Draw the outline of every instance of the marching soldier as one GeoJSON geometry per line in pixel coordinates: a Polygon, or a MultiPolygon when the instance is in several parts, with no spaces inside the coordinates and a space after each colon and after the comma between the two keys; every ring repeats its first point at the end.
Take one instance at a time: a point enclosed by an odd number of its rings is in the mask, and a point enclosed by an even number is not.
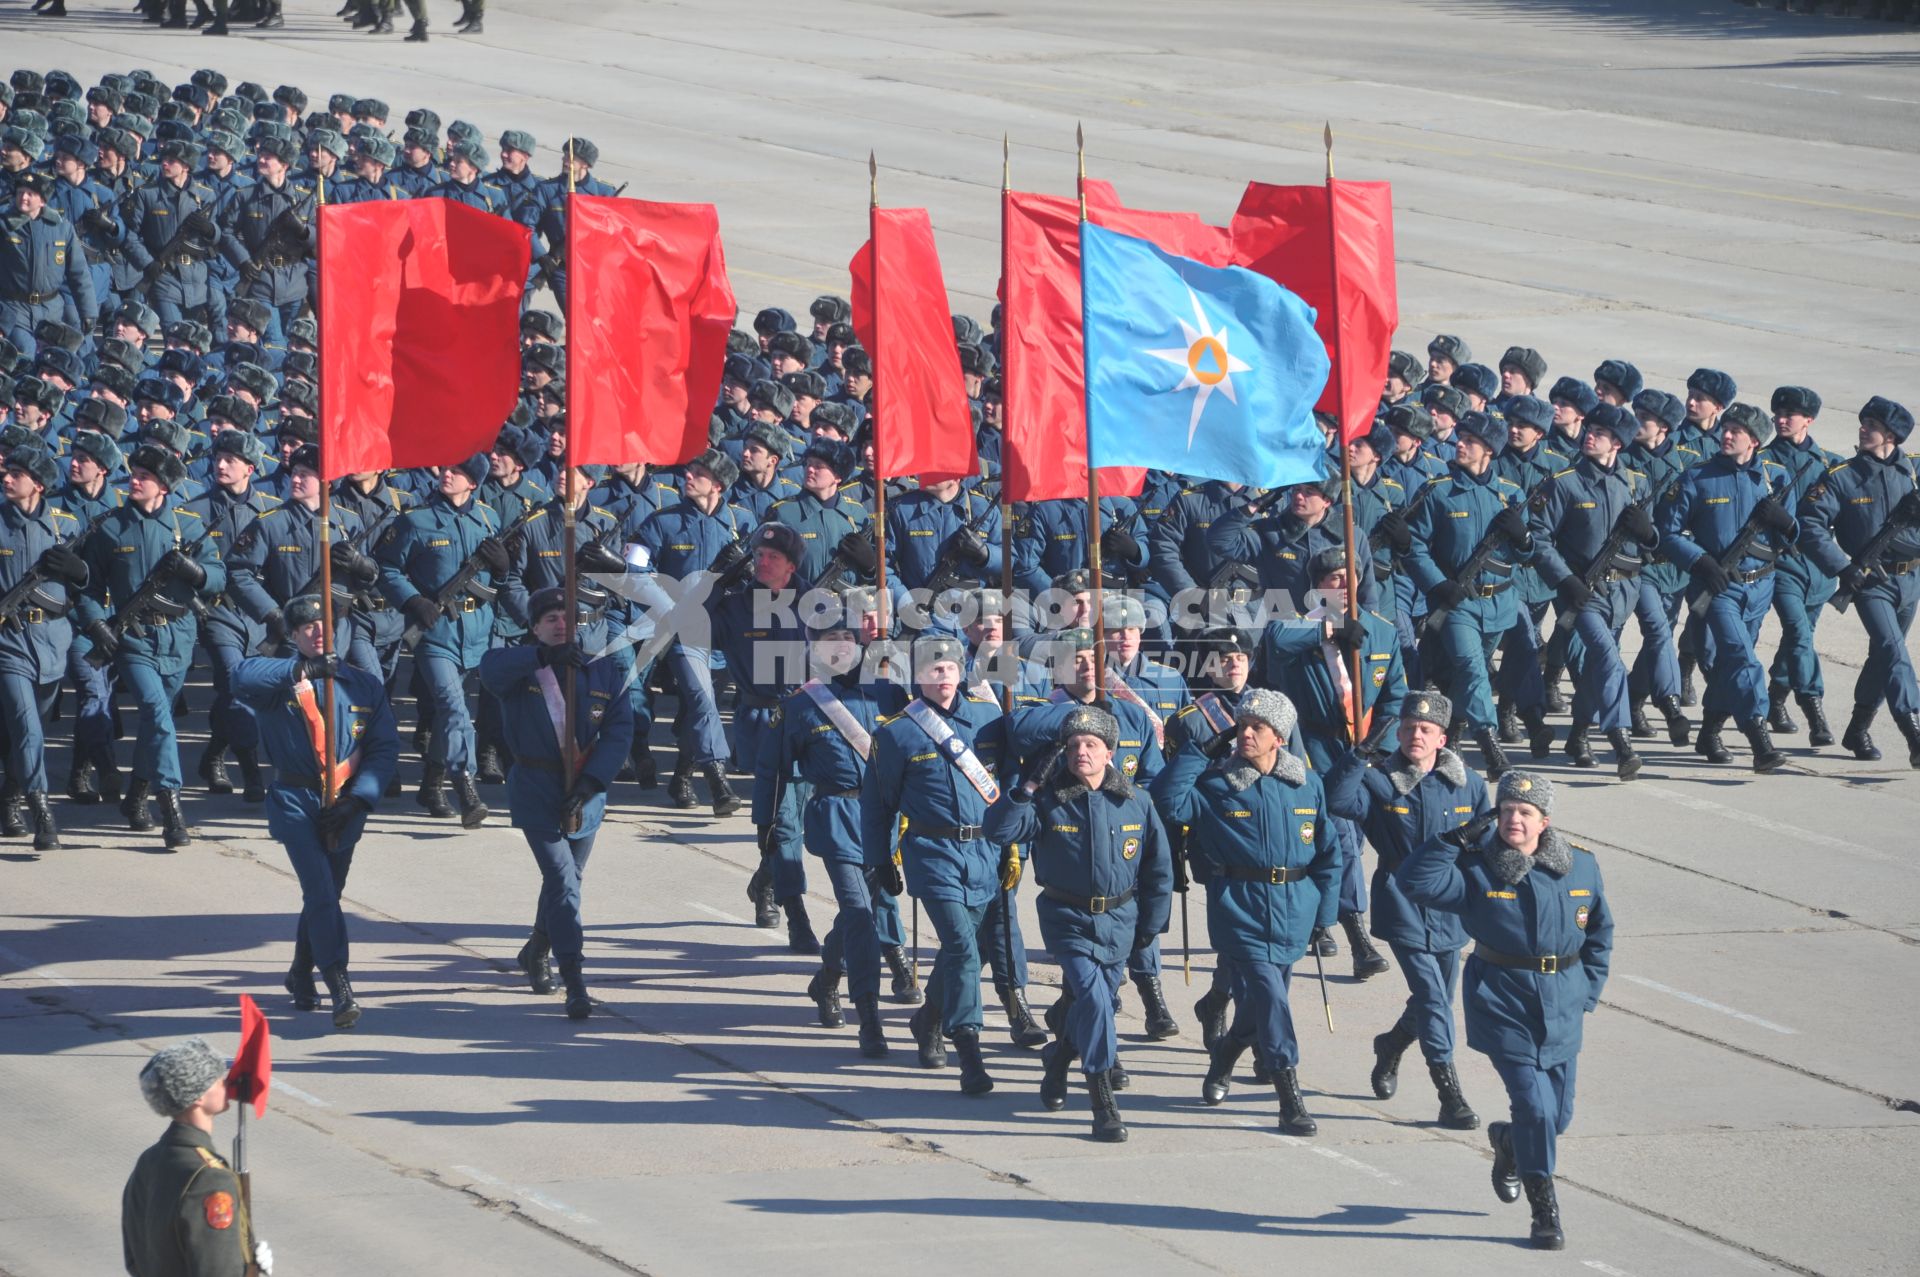
{"type": "Polygon", "coordinates": [[[91,330],[98,318],[98,307],[87,255],[76,227],[48,203],[53,181],[42,173],[26,172],[13,179],[12,212],[0,220],[0,337],[6,338],[26,357],[37,351],[36,327],[44,320],[60,320],[69,296],[84,329],[91,330]]]}
{"type": "MultiPolygon", "coordinates": [[[[847,444],[818,437],[804,451],[802,492],[772,504],[765,519],[795,528],[803,544],[799,572],[804,579],[822,588],[833,589],[849,582],[846,571],[833,572],[835,554],[851,536],[856,544],[865,539],[852,535],[865,529],[871,518],[865,507],[840,491],[840,485],[854,472],[854,452],[847,444]]],[[[873,566],[864,555],[855,567],[862,574],[871,573],[873,566]]]]}
{"type": "Polygon", "coordinates": [[[621,668],[607,656],[590,659],[578,641],[568,643],[565,588],[545,587],[534,594],[528,609],[531,642],[489,651],[480,660],[480,676],[487,693],[500,699],[507,743],[513,759],[507,780],[511,818],[526,838],[543,877],[534,930],[517,958],[536,994],[554,991],[546,965],[548,949],[556,957],[565,989],[567,1018],[581,1021],[592,1013],[583,973],[582,878],[605,812],[605,795],[631,749],[632,715],[621,668]],[[567,683],[571,683],[574,701],[572,738],[564,751],[559,743],[565,737],[567,683]]]}
{"type": "Polygon", "coordinates": [[[1000,509],[987,497],[965,490],[958,479],[923,486],[890,502],[887,511],[887,537],[890,553],[889,569],[904,588],[940,591],[968,578],[999,581],[1001,572],[1000,509]]]}
{"type": "Polygon", "coordinates": [[[1131,783],[1111,764],[1121,731],[1113,716],[1094,706],[1075,707],[1060,724],[1059,744],[1040,769],[988,813],[989,840],[1006,848],[1012,877],[1019,878],[1019,846],[1026,846],[1040,896],[1037,906],[1046,946],[1062,965],[1066,1033],[1043,1052],[1042,1102],[1050,1111],[1064,1107],[1068,1071],[1075,1056],[1080,1058],[1093,1110],[1093,1137],[1104,1142],[1123,1142],[1128,1134],[1115,1103],[1112,1070],[1118,1066],[1114,1009],[1128,959],[1155,942],[1170,913],[1172,870],[1166,836],[1149,794],[1131,783]]]}
{"type": "Polygon", "coordinates": [[[349,948],[341,896],[367,819],[389,787],[398,762],[398,733],[383,683],[376,675],[340,662],[337,652],[327,650],[321,597],[305,593],[289,601],[283,611],[293,655],[246,658],[232,672],[234,691],[255,712],[261,742],[276,773],[267,794],[268,832],[285,847],[301,887],[303,903],[285,986],[298,1010],[314,1010],[319,1004],[312,971],[317,965],[329,992],[333,1025],[351,1029],[361,1014],[348,973],[349,948]],[[331,743],[331,770],[321,765],[331,743]]]}
{"type": "MultiPolygon", "coordinates": [[[[1656,734],[1643,709],[1649,699],[1662,715],[1671,745],[1684,748],[1693,736],[1682,707],[1682,682],[1674,631],[1689,576],[1663,556],[1650,556],[1641,571],[1635,616],[1642,646],[1629,673],[1630,729],[1635,738],[1653,738],[1656,734]]],[[[1635,392],[1630,405],[1640,427],[1635,442],[1623,455],[1625,465],[1645,475],[1650,499],[1645,503],[1657,521],[1683,471],[1701,460],[1697,453],[1676,446],[1669,433],[1681,421],[1684,408],[1676,397],[1654,389],[1635,392]]],[[[1637,382],[1638,373],[1629,365],[1608,371],[1637,382]]],[[[1600,377],[1602,388],[1610,383],[1600,377]]]]}
{"type": "MultiPolygon", "coordinates": [[[[1790,694],[1806,716],[1809,744],[1820,747],[1833,744],[1834,736],[1824,714],[1824,680],[1813,640],[1819,617],[1838,586],[1833,576],[1821,570],[1797,547],[1783,554],[1777,564],[1772,608],[1780,624],[1780,638],[1769,671],[1770,728],[1788,735],[1799,729],[1785,706],[1790,694]]],[[[1817,445],[1810,430],[1822,407],[1819,395],[1807,387],[1783,386],[1776,389],[1770,404],[1776,435],[1762,453],[1788,473],[1791,490],[1789,508],[1795,510],[1828,469],[1843,462],[1842,457],[1817,445]]]]}
{"type": "MultiPolygon", "coordinates": [[[[83,805],[119,800],[119,782],[113,754],[115,716],[111,665],[101,665],[86,659],[92,645],[82,632],[72,636],[67,659],[67,674],[75,690],[76,710],[67,793],[70,798],[83,805]]],[[[108,433],[98,428],[79,428],[74,435],[68,459],[68,483],[52,498],[55,504],[76,516],[83,534],[107,513],[125,503],[125,491],[110,484],[108,477],[122,470],[125,458],[114,440],[121,433],[118,425],[108,433]]],[[[81,417],[107,425],[109,409],[124,424],[125,412],[97,395],[82,406],[81,417]]]]}
{"type": "Polygon", "coordinates": [[[258,148],[258,181],[237,196],[220,242],[222,254],[241,274],[238,296],[266,302],[272,312],[264,339],[267,344],[284,344],[288,327],[308,301],[308,260],[315,248],[315,195],[289,179],[293,152],[291,143],[267,143],[258,148]]]}
{"type": "MultiPolygon", "coordinates": [[[[363,548],[371,553],[394,529],[400,517],[417,504],[414,497],[378,472],[365,472],[343,477],[334,483],[331,505],[336,512],[355,514],[364,530],[363,548]]],[[[357,600],[350,616],[353,637],[347,660],[390,681],[397,666],[404,620],[379,592],[377,574],[357,600]]],[[[305,500],[299,495],[303,445],[289,462],[289,503],[305,500]]],[[[318,483],[318,448],[314,447],[308,468],[318,483]]]]}
{"type": "Polygon", "coordinates": [[[1553,786],[1543,775],[1514,771],[1500,778],[1495,815],[1423,843],[1394,872],[1408,900],[1427,909],[1456,914],[1475,946],[1464,967],[1464,1005],[1469,1047],[1488,1055],[1509,1094],[1511,1121],[1488,1123],[1494,1192],[1501,1202],[1516,1202],[1524,1189],[1532,1209],[1532,1245],[1555,1250],[1565,1247],[1553,1180],[1556,1138],[1570,1126],[1584,1014],[1596,1009],[1612,957],[1614,920],[1596,859],[1552,828],[1553,786]]]}
{"type": "Polygon", "coordinates": [[[166,326],[193,315],[209,314],[208,260],[222,241],[216,217],[217,198],[213,189],[193,179],[191,170],[192,148],[184,142],[165,142],[157,150],[157,175],[124,197],[120,216],[130,262],[146,273],[134,285],[166,326]]]}
{"type": "Polygon", "coordinates": [[[1479,1119],[1465,1099],[1453,1061],[1453,1003],[1464,932],[1455,916],[1425,909],[1408,900],[1393,873],[1416,848],[1490,810],[1485,783],[1445,741],[1453,707],[1439,693],[1421,692],[1407,698],[1397,728],[1398,750],[1369,766],[1357,751],[1345,751],[1326,779],[1329,810],[1360,825],[1379,858],[1372,885],[1372,932],[1388,944],[1410,989],[1405,1009],[1389,1030],[1372,1039],[1376,1060],[1370,1079],[1375,1096],[1387,1100],[1396,1093],[1400,1056],[1418,1041],[1440,1100],[1439,1122],[1453,1129],[1476,1129],[1479,1119]]]}

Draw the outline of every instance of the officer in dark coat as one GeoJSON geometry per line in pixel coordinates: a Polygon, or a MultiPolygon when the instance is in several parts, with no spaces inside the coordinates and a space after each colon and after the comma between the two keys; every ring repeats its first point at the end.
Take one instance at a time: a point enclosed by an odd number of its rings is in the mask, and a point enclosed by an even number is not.
{"type": "Polygon", "coordinates": [[[1388,1031],[1373,1038],[1376,1061],[1371,1080],[1376,1097],[1390,1099],[1396,1090],[1400,1057],[1418,1040],[1440,1099],[1440,1123],[1454,1129],[1476,1129],[1479,1119],[1465,1100],[1453,1061],[1453,1001],[1464,934],[1455,916],[1421,908],[1408,899],[1392,874],[1410,853],[1429,839],[1465,824],[1491,809],[1485,784],[1445,742],[1453,708],[1439,693],[1421,692],[1408,697],[1398,722],[1398,750],[1369,764],[1356,750],[1344,752],[1326,779],[1329,810],[1359,823],[1379,858],[1373,881],[1371,932],[1388,944],[1410,989],[1405,1009],[1388,1031]]]}
{"type": "Polygon", "coordinates": [[[36,327],[43,320],[59,320],[64,312],[63,296],[69,296],[85,329],[91,329],[99,313],[87,255],[76,228],[58,210],[46,207],[53,181],[43,174],[29,172],[14,180],[13,210],[0,219],[0,337],[5,337],[24,355],[30,356],[37,350],[36,327]]]}
{"type": "Polygon", "coordinates": [[[1061,722],[1058,752],[989,812],[989,841],[1006,848],[1008,877],[1019,879],[1019,847],[1025,847],[1041,895],[1037,906],[1046,946],[1062,967],[1066,1033],[1043,1052],[1042,1101],[1055,1111],[1065,1104],[1068,1070],[1076,1055],[1081,1059],[1093,1112],[1093,1135],[1104,1142],[1123,1142],[1128,1134],[1115,1103],[1111,1071],[1117,1064],[1114,1006],[1130,956],[1156,941],[1170,914],[1172,866],[1165,833],[1150,797],[1111,765],[1121,727],[1106,710],[1082,705],[1061,722]]]}
{"type": "Polygon", "coordinates": [[[632,714],[621,668],[608,656],[590,659],[578,641],[568,643],[565,589],[547,586],[534,595],[529,606],[530,642],[487,652],[480,661],[480,677],[486,692],[500,700],[504,733],[513,759],[507,782],[512,821],[527,839],[543,877],[534,930],[518,959],[537,993],[553,991],[545,963],[549,946],[557,959],[566,992],[566,1014],[575,1021],[589,1017],[592,1005],[583,976],[582,878],[605,812],[606,793],[631,750],[632,714]],[[573,738],[564,752],[559,744],[565,734],[567,683],[573,684],[573,738]]]}
{"type": "Polygon", "coordinates": [[[337,1028],[351,1028],[360,1015],[348,972],[349,949],[341,897],[366,821],[386,791],[397,766],[400,741],[383,683],[376,675],[340,662],[337,652],[326,650],[322,601],[318,595],[301,595],[289,601],[284,612],[292,656],[247,657],[233,671],[234,692],[254,710],[261,744],[276,772],[267,794],[268,831],[284,846],[301,885],[303,901],[292,962],[285,983],[297,1009],[314,1009],[318,1004],[312,973],[317,965],[329,990],[333,1022],[337,1028]],[[331,741],[331,776],[321,764],[331,741]]]}
{"type": "Polygon", "coordinates": [[[124,1264],[131,1277],[238,1277],[254,1271],[271,1273],[272,1255],[265,1242],[254,1237],[247,1199],[234,1172],[216,1151],[212,1135],[215,1117],[229,1109],[231,1099],[226,1080],[227,1065],[202,1038],[195,1037],[159,1049],[139,1073],[142,1093],[151,1109],[171,1122],[158,1141],[141,1155],[123,1191],[121,1218],[124,1264]]]}
{"type": "Polygon", "coordinates": [[[1523,1184],[1532,1209],[1532,1241],[1537,1248],[1561,1249],[1564,1245],[1553,1181],[1556,1137],[1570,1126],[1584,1014],[1595,1010],[1609,973],[1615,922],[1595,857],[1550,827],[1554,796],[1550,781],[1538,774],[1514,771],[1500,779],[1496,820],[1483,819],[1420,845],[1395,873],[1410,902],[1458,916],[1475,947],[1464,966],[1463,997],[1469,1046],[1489,1056],[1510,1095],[1511,1121],[1488,1124],[1494,1190],[1503,1203],[1518,1200],[1523,1184]]]}

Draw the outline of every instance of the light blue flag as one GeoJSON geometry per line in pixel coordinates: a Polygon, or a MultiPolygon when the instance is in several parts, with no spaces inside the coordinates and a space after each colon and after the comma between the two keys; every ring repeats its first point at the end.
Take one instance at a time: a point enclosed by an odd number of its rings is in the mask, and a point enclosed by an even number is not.
{"type": "Polygon", "coordinates": [[[1240,267],[1215,268],[1164,251],[1147,241],[1082,222],[1081,249],[1089,454],[1094,466],[1136,466],[1269,488],[1319,479],[1325,474],[1326,442],[1311,414],[1331,371],[1327,352],[1314,327],[1314,313],[1301,299],[1270,279],[1240,267]]]}

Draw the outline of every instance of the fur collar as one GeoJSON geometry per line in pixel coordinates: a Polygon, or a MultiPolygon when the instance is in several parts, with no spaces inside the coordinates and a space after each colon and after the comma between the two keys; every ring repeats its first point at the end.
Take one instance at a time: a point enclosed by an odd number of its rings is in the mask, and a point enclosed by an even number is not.
{"type": "MultiPolygon", "coordinates": [[[[1235,755],[1228,758],[1221,767],[1222,774],[1233,792],[1241,792],[1253,785],[1262,775],[1256,768],[1241,760],[1235,755]]],[[[1288,750],[1281,748],[1272,775],[1292,787],[1304,784],[1306,773],[1305,764],[1288,750]]]]}
{"type": "MultiPolygon", "coordinates": [[[[1397,750],[1392,756],[1386,770],[1395,793],[1403,797],[1414,789],[1423,777],[1423,773],[1397,750]]],[[[1465,764],[1452,749],[1443,748],[1437,753],[1433,773],[1438,775],[1450,786],[1457,789],[1465,785],[1465,764]]]]}
{"type": "MultiPolygon", "coordinates": [[[[1053,786],[1053,797],[1058,804],[1070,802],[1088,793],[1089,789],[1079,777],[1063,767],[1053,786]]],[[[1132,789],[1130,782],[1109,764],[1101,782],[1100,791],[1116,799],[1125,799],[1131,795],[1132,789]]]]}
{"type": "Polygon", "coordinates": [[[1571,852],[1564,838],[1557,829],[1549,827],[1542,835],[1538,849],[1534,855],[1529,856],[1505,844],[1496,835],[1485,852],[1495,874],[1500,880],[1510,885],[1522,881],[1532,869],[1537,867],[1556,877],[1564,877],[1572,868],[1571,852]]]}

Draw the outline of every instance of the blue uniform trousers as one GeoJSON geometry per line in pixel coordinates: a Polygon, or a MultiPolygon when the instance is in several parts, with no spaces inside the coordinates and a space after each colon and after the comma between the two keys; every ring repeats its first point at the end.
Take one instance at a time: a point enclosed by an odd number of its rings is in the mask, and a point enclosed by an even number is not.
{"type": "Polygon", "coordinates": [[[996,989],[1008,987],[1024,988],[1028,982],[1028,967],[1025,942],[1020,927],[1015,893],[1009,892],[1007,909],[1003,912],[997,899],[990,904],[980,940],[982,965],[990,969],[996,989]]]}
{"type": "Polygon", "coordinates": [[[24,301],[0,300],[0,335],[4,335],[20,351],[23,358],[30,358],[38,351],[34,330],[39,323],[45,320],[59,321],[62,317],[63,305],[60,296],[44,302],[31,305],[24,301]]]}
{"type": "Polygon", "coordinates": [[[1520,1175],[1552,1175],[1555,1168],[1556,1137],[1567,1130],[1572,1118],[1577,1058],[1544,1069],[1533,1063],[1490,1058],[1508,1092],[1511,1112],[1511,1139],[1520,1175]]]}
{"type": "Polygon", "coordinates": [[[1162,973],[1163,967],[1160,940],[1157,936],[1147,944],[1132,951],[1129,955],[1124,965],[1126,973],[1131,977],[1158,976],[1162,973]]]}
{"type": "MultiPolygon", "coordinates": [[[[1501,657],[1498,678],[1498,696],[1522,710],[1530,710],[1545,705],[1545,689],[1538,627],[1544,604],[1523,604],[1513,624],[1500,638],[1501,657]]],[[[1477,720],[1471,720],[1477,729],[1481,726],[1477,720]]]]}
{"type": "Polygon", "coordinates": [[[133,778],[146,780],[159,789],[179,789],[182,783],[173,710],[187,673],[184,662],[178,670],[163,670],[146,656],[123,653],[115,658],[120,683],[131,691],[139,708],[132,767],[133,778]]]}
{"type": "Polygon", "coordinates": [[[312,790],[275,784],[268,789],[267,813],[269,833],[286,848],[292,867],[300,883],[303,901],[297,937],[309,944],[315,965],[324,970],[348,963],[349,949],[341,900],[358,840],[364,831],[365,815],[357,815],[344,831],[335,850],[326,848],[314,822],[321,805],[319,794],[312,790]]]}
{"type": "MultiPolygon", "coordinates": [[[[1502,639],[1503,631],[1486,631],[1477,615],[1474,600],[1469,600],[1446,614],[1438,629],[1437,646],[1441,665],[1435,671],[1452,700],[1456,717],[1465,719],[1474,732],[1493,730],[1496,724],[1496,712],[1489,672],[1489,661],[1502,639]]],[[[1523,617],[1513,628],[1531,628],[1523,617]]],[[[1534,659],[1531,663],[1537,674],[1538,662],[1534,659]]]]}
{"type": "Polygon", "coordinates": [[[869,996],[878,996],[881,964],[880,947],[875,928],[874,896],[863,865],[853,861],[829,859],[824,864],[838,907],[836,918],[822,944],[822,964],[827,970],[842,969],[847,973],[849,994],[855,1000],[869,996]]]}
{"type": "Polygon", "coordinates": [[[522,828],[542,877],[536,913],[536,927],[548,935],[554,955],[564,959],[578,958],[582,955],[584,940],[581,907],[582,879],[598,830],[578,835],[564,836],[552,831],[522,828]]]}
{"type": "Polygon", "coordinates": [[[252,749],[258,745],[258,727],[253,709],[232,695],[231,682],[234,668],[251,654],[236,643],[210,640],[203,644],[209,660],[214,699],[209,714],[209,723],[214,737],[240,749],[252,749]]]}
{"type": "Polygon", "coordinates": [[[1629,721],[1627,670],[1620,652],[1619,638],[1637,595],[1632,582],[1615,582],[1596,591],[1595,600],[1574,617],[1568,655],[1575,673],[1572,718],[1602,732],[1627,728],[1629,721]]]}
{"type": "MultiPolygon", "coordinates": [[[[780,784],[772,822],[773,842],[771,864],[774,893],[777,900],[785,900],[805,894],[806,884],[802,815],[813,788],[806,782],[789,778],[780,784]]],[[[741,770],[750,770],[757,764],[765,733],[772,729],[771,722],[776,705],[743,705],[735,713],[735,731],[740,756],[747,765],[741,770]]]]}
{"type": "Polygon", "coordinates": [[[1454,1053],[1454,1026],[1453,1003],[1459,972],[1458,951],[1428,952],[1389,942],[1389,947],[1409,988],[1409,997],[1397,1027],[1416,1036],[1427,1062],[1434,1064],[1450,1063],[1454,1053]]]}
{"type": "Polygon", "coordinates": [[[47,789],[43,725],[50,714],[59,689],[58,681],[39,685],[24,674],[0,673],[0,728],[5,734],[7,778],[12,790],[19,793],[44,793],[47,789]]]}
{"type": "Polygon", "coordinates": [[[984,1021],[980,991],[981,951],[985,923],[995,907],[992,900],[973,907],[956,901],[927,898],[920,901],[941,944],[927,982],[930,997],[936,999],[943,1012],[943,1029],[949,1036],[960,1028],[978,1031],[984,1021]]]}
{"type": "Polygon", "coordinates": [[[1703,599],[1704,619],[1698,642],[1699,662],[1708,674],[1702,703],[1704,714],[1730,716],[1736,721],[1766,717],[1769,711],[1765,672],[1753,648],[1771,602],[1773,578],[1769,576],[1750,583],[1734,583],[1708,601],[1703,599]]]}
{"type": "Polygon", "coordinates": [[[1291,967],[1275,963],[1235,960],[1232,972],[1235,1011],[1230,1030],[1234,1041],[1242,1043],[1251,1042],[1269,1066],[1291,1068],[1297,1066],[1299,1054],[1289,1003],[1291,967]]]}
{"type": "Polygon", "coordinates": [[[1820,614],[1837,589],[1837,580],[1818,575],[1809,582],[1796,572],[1775,572],[1772,607],[1781,627],[1778,646],[1768,671],[1770,685],[1786,687],[1791,693],[1824,698],[1825,690],[1821,667],[1814,645],[1814,637],[1820,614]]]}
{"type": "Polygon", "coordinates": [[[1103,964],[1090,956],[1067,954],[1059,956],[1063,987],[1072,999],[1066,1014],[1067,1037],[1087,1074],[1102,1073],[1117,1064],[1117,1035],[1114,1006],[1124,975],[1122,963],[1103,964]]]}
{"type": "Polygon", "coordinates": [[[729,751],[714,692],[713,677],[707,650],[676,645],[668,651],[667,659],[676,684],[681,704],[675,725],[677,742],[682,756],[697,766],[726,759],[729,751]]]}
{"type": "Polygon", "coordinates": [[[75,751],[99,765],[110,762],[113,742],[118,734],[113,696],[113,666],[95,666],[78,648],[70,650],[67,663],[69,678],[75,690],[76,707],[73,740],[75,751]]]}
{"type": "Polygon", "coordinates": [[[1874,706],[1883,695],[1891,711],[1896,714],[1920,712],[1920,694],[1916,694],[1916,679],[1911,655],[1905,638],[1913,623],[1920,598],[1920,573],[1910,572],[1892,581],[1878,581],[1855,596],[1855,607],[1869,637],[1869,651],[1855,686],[1855,707],[1874,706]]]}
{"type": "Polygon", "coordinates": [[[1683,593],[1664,594],[1643,577],[1639,582],[1634,613],[1642,645],[1628,676],[1629,698],[1635,701],[1679,695],[1681,682],[1673,631],[1683,593]]]}
{"type": "Polygon", "coordinates": [[[472,770],[476,749],[474,725],[469,712],[465,689],[465,672],[451,660],[437,654],[414,659],[422,705],[433,731],[426,761],[443,766],[450,774],[466,774],[472,770]]]}

